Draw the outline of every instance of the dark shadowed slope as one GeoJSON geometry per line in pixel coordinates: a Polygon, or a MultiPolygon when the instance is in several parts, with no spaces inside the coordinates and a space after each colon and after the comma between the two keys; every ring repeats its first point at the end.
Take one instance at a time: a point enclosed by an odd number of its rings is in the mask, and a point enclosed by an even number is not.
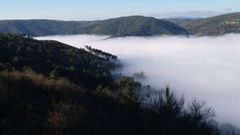
{"type": "Polygon", "coordinates": [[[74,48],[65,44],[54,41],[40,41],[16,35],[4,35],[0,34],[0,103],[1,107],[0,116],[0,134],[3,135],[71,135],[117,135],[157,135],[161,134],[166,135],[218,135],[218,129],[213,124],[209,123],[212,119],[213,113],[195,101],[192,104],[189,108],[185,108],[184,100],[175,97],[168,87],[165,91],[158,92],[150,91],[150,87],[143,87],[137,82],[133,78],[121,76],[115,79],[109,71],[115,67],[116,56],[110,54],[90,47],[86,47],[87,50],[74,48]],[[144,88],[148,96],[142,95],[140,98],[139,92],[144,88]],[[151,97],[155,96],[156,100],[151,97]]]}
{"type": "Polygon", "coordinates": [[[163,35],[186,35],[189,33],[185,29],[178,26],[170,22],[150,17],[136,16],[131,16],[129,17],[123,17],[112,19],[100,21],[79,22],[75,21],[67,21],[45,20],[6,20],[0,21],[0,32],[5,33],[32,34],[30,35],[37,36],[55,35],[74,34],[97,34],[101,35],[120,36],[140,36],[163,35]]]}
{"type": "Polygon", "coordinates": [[[0,35],[0,68],[8,71],[15,70],[24,70],[30,68],[36,72],[46,75],[50,75],[52,73],[58,76],[67,78],[75,83],[79,83],[84,86],[90,86],[93,88],[97,87],[98,84],[111,87],[108,83],[113,81],[109,70],[114,67],[113,63],[108,59],[97,57],[88,52],[83,49],[79,49],[54,41],[39,41],[15,35],[0,35]],[[88,84],[91,82],[91,85],[88,84]]]}

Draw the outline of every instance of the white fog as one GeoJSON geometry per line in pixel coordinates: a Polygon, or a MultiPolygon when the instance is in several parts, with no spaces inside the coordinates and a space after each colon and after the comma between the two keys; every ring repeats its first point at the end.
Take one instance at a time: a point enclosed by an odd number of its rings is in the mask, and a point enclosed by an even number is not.
{"type": "Polygon", "coordinates": [[[78,48],[82,48],[87,45],[109,52],[118,56],[124,64],[124,68],[123,73],[129,75],[143,71],[147,77],[143,83],[158,88],[163,88],[168,85],[179,95],[183,95],[187,100],[197,99],[201,101],[205,101],[208,105],[213,107],[217,115],[217,120],[221,122],[228,122],[240,127],[240,48],[240,35],[233,34],[217,37],[201,37],[197,38],[191,37],[192,38],[182,37],[170,37],[166,36],[160,37],[131,37],[107,39],[107,36],[91,36],[87,35],[67,36],[57,36],[39,37],[38,39],[43,40],[47,39],[56,40],[69,44],[78,48]]]}

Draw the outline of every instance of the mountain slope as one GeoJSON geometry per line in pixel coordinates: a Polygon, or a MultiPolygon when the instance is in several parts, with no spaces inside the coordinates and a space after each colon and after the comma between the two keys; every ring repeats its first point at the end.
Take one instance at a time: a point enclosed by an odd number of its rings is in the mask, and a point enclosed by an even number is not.
{"type": "Polygon", "coordinates": [[[163,35],[163,34],[170,35],[186,35],[189,33],[185,29],[178,26],[170,22],[150,17],[136,16],[132,16],[128,17],[123,17],[112,19],[105,20],[101,21],[91,21],[87,22],[67,21],[45,20],[6,20],[0,21],[0,33],[7,33],[30,34],[34,36],[59,35],[70,34],[98,34],[102,35],[121,36],[140,36],[163,35]]]}
{"type": "Polygon", "coordinates": [[[94,23],[95,22],[85,22],[67,21],[47,20],[4,20],[0,21],[0,32],[2,33],[21,34],[30,34],[34,36],[56,35],[60,34],[64,35],[65,34],[74,34],[85,33],[85,31],[83,30],[88,29],[86,28],[94,23]]]}
{"type": "Polygon", "coordinates": [[[153,135],[157,135],[161,134],[166,135],[218,135],[218,128],[208,122],[213,116],[209,109],[203,108],[201,104],[195,102],[187,109],[183,99],[176,98],[169,88],[160,92],[151,92],[149,87],[142,87],[140,83],[135,82],[133,78],[121,76],[114,78],[110,71],[115,67],[117,57],[108,53],[89,47],[85,49],[79,49],[54,41],[39,41],[17,35],[6,35],[0,34],[0,104],[1,108],[0,115],[0,135],[14,135],[18,134],[23,135],[77,135],[81,134],[86,135],[144,135],[148,134],[153,135]],[[146,90],[146,96],[142,95],[140,98],[140,93],[143,88],[146,90]],[[150,97],[157,97],[152,99],[150,97]]]}
{"type": "Polygon", "coordinates": [[[29,68],[34,71],[48,76],[51,74],[66,78],[76,83],[80,84],[84,86],[90,86],[95,89],[99,84],[111,87],[109,84],[111,84],[113,80],[109,70],[114,67],[114,63],[108,59],[98,57],[90,53],[83,49],[78,49],[59,42],[53,41],[38,41],[33,39],[25,38],[21,36],[15,35],[0,35],[0,69],[9,71],[16,70],[28,70],[29,68]],[[91,85],[88,83],[91,82],[91,85]]]}
{"type": "Polygon", "coordinates": [[[97,21],[68,21],[46,20],[4,20],[0,21],[0,33],[7,33],[30,34],[34,36],[60,35],[73,34],[86,34],[109,35],[114,37],[129,36],[143,36],[166,35],[187,35],[191,34],[201,36],[214,36],[221,35],[229,33],[240,33],[240,13],[234,13],[230,14],[227,14],[214,17],[199,19],[157,19],[152,17],[136,16],[123,17],[105,20],[97,21]]]}
{"type": "Polygon", "coordinates": [[[203,19],[198,19],[190,21],[188,21],[184,23],[179,23],[175,21],[175,22],[191,32],[192,33],[201,36],[209,36],[207,35],[214,36],[221,35],[229,33],[240,33],[240,13],[230,13],[232,14],[227,14],[214,17],[207,18],[203,19]]]}
{"type": "Polygon", "coordinates": [[[175,24],[184,28],[186,25],[195,20],[198,20],[196,19],[192,19],[178,18],[180,19],[176,18],[169,18],[171,19],[166,19],[166,20],[175,24]]]}
{"type": "Polygon", "coordinates": [[[124,17],[113,19],[105,20],[98,23],[94,28],[89,31],[89,33],[94,34],[103,34],[117,36],[143,36],[162,35],[164,34],[169,35],[187,35],[188,33],[186,30],[174,24],[167,21],[161,20],[156,19],[151,17],[135,16],[130,16],[132,17],[124,17]]]}

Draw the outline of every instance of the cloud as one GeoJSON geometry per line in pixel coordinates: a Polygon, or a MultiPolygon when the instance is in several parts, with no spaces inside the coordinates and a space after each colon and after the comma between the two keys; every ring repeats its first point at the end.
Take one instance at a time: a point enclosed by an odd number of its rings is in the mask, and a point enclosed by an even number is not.
{"type": "Polygon", "coordinates": [[[125,63],[125,67],[123,71],[124,74],[131,75],[137,72],[143,71],[147,78],[143,83],[152,85],[153,87],[160,88],[170,85],[176,93],[180,95],[184,94],[185,98],[189,101],[196,98],[204,101],[215,109],[217,114],[217,120],[221,122],[229,122],[239,126],[240,128],[240,109],[238,103],[240,103],[240,87],[239,83],[240,73],[240,35],[233,34],[217,37],[201,37],[197,38],[193,37],[189,38],[185,37],[170,37],[166,36],[158,37],[130,37],[109,39],[105,36],[90,36],[86,35],[70,36],[61,36],[43,37],[38,39],[51,39],[60,41],[74,46],[79,48],[88,45],[118,55],[121,60],[125,63]]]}

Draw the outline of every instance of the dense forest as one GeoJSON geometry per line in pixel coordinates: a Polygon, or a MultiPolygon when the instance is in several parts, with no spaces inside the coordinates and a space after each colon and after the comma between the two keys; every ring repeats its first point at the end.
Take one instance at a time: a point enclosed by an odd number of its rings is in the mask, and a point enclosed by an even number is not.
{"type": "Polygon", "coordinates": [[[0,116],[0,135],[76,135],[80,134],[87,135],[160,135],[219,135],[219,130],[213,119],[215,115],[211,108],[205,107],[205,105],[194,100],[191,105],[187,105],[183,98],[176,97],[169,87],[162,90],[156,91],[149,86],[143,86],[132,78],[127,76],[114,76],[111,71],[122,66],[116,56],[88,46],[84,49],[72,47],[62,43],[54,41],[38,41],[26,36],[16,35],[0,34],[0,103],[1,107],[0,116]]]}

